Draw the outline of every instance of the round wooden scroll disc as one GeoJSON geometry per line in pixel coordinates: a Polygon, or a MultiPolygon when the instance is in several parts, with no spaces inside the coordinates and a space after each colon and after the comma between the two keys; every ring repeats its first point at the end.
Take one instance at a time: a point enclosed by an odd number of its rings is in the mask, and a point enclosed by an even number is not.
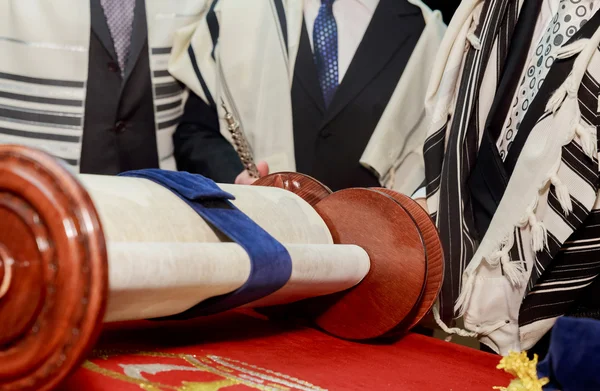
{"type": "Polygon", "coordinates": [[[260,178],[254,182],[254,185],[261,186],[281,188],[292,192],[299,196],[312,206],[316,205],[320,201],[332,193],[332,191],[326,186],[314,178],[299,173],[291,172],[279,172],[260,178]]]}
{"type": "Polygon", "coordinates": [[[422,296],[426,277],[426,262],[424,246],[421,235],[412,217],[392,198],[376,191],[365,189],[347,189],[335,193],[320,201],[315,207],[329,228],[336,244],[355,244],[364,249],[370,257],[371,267],[368,274],[359,285],[345,292],[312,300],[308,309],[318,325],[327,332],[342,338],[354,340],[364,340],[384,336],[399,326],[412,312],[422,296]]]}
{"type": "Polygon", "coordinates": [[[408,317],[398,332],[409,330],[417,325],[429,312],[433,306],[439,294],[442,285],[444,272],[444,261],[443,250],[436,226],[426,211],[413,200],[405,195],[385,188],[376,188],[375,190],[388,195],[404,207],[407,212],[413,217],[419,228],[424,242],[427,261],[427,275],[424,293],[413,315],[408,317]]]}
{"type": "Polygon", "coordinates": [[[89,196],[73,176],[53,158],[42,152],[19,146],[1,145],[0,150],[0,283],[7,288],[0,298],[0,390],[53,390],[80,362],[95,340],[101,326],[108,289],[107,255],[100,223],[89,196]]]}

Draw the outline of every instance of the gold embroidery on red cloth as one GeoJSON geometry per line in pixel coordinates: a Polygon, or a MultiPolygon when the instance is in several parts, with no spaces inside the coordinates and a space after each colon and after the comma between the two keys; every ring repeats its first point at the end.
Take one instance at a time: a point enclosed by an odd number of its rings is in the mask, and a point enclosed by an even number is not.
{"type": "Polygon", "coordinates": [[[110,350],[97,350],[92,353],[92,360],[105,360],[123,355],[144,357],[171,358],[184,361],[179,365],[159,363],[119,364],[123,371],[122,373],[117,371],[105,368],[91,361],[84,363],[83,367],[94,372],[113,379],[137,385],[141,390],[148,391],[217,391],[236,385],[242,385],[262,391],[328,391],[308,382],[280,373],[236,360],[213,355],[200,356],[196,355],[155,352],[123,351],[110,350]],[[206,372],[222,377],[218,381],[200,382],[193,382],[181,381],[181,385],[169,385],[151,381],[145,378],[144,374],[153,375],[173,371],[206,372]]]}

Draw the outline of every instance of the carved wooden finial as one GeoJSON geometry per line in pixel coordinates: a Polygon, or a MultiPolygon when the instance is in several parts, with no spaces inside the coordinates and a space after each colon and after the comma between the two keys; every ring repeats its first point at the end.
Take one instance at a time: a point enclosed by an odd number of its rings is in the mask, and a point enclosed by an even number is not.
{"type": "Polygon", "coordinates": [[[0,380],[0,389],[41,391],[52,390],[84,359],[96,338],[102,325],[108,290],[108,270],[105,243],[98,216],[90,198],[76,178],[58,161],[44,152],[18,145],[0,145],[0,269],[0,380]]]}
{"type": "Polygon", "coordinates": [[[333,192],[330,189],[315,179],[305,175],[293,172],[279,172],[260,178],[253,185],[269,187],[275,187],[287,190],[297,195],[313,206],[333,192]]]}

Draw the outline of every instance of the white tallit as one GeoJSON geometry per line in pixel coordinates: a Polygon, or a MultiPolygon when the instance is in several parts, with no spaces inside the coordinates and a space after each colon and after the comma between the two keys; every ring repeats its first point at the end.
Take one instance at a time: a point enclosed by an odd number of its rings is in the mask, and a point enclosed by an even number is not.
{"type": "MultiPolygon", "coordinates": [[[[217,105],[223,135],[230,140],[221,105],[222,99],[239,121],[257,160],[266,160],[273,172],[295,170],[291,99],[290,92],[302,26],[303,0],[283,0],[287,25],[288,45],[286,49],[273,0],[250,3],[246,0],[219,0],[213,5],[219,28],[219,40],[215,48],[210,36],[210,22],[205,19],[178,32],[169,68],[172,74],[208,103],[212,99],[217,105]],[[190,56],[190,47],[194,54],[195,65],[190,56]]],[[[377,174],[382,184],[406,192],[413,192],[423,179],[422,145],[426,133],[427,125],[423,104],[429,73],[445,27],[438,11],[433,12],[419,0],[408,1],[421,8],[426,25],[400,80],[362,156],[360,162],[377,174]]]]}
{"type": "MultiPolygon", "coordinates": [[[[68,162],[74,169],[78,170],[85,112],[86,87],[89,57],[90,27],[90,2],[83,0],[6,0],[0,2],[0,84],[0,121],[0,140],[4,143],[18,143],[45,150],[51,154],[68,162]]],[[[179,0],[175,1],[147,0],[146,5],[150,62],[153,86],[176,83],[172,77],[163,73],[167,68],[173,35],[176,30],[197,20],[206,2],[201,0],[179,0]]],[[[154,101],[156,122],[171,123],[168,127],[156,128],[159,159],[162,168],[175,169],[172,136],[183,110],[183,105],[166,113],[156,113],[156,106],[183,98],[186,92],[182,89],[176,97],[163,98],[156,96],[154,101]]]]}

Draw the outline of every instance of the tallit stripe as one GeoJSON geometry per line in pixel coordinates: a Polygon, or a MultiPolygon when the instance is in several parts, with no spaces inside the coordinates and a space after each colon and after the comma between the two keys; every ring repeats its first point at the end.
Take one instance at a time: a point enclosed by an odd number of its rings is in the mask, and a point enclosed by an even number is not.
{"type": "Polygon", "coordinates": [[[168,55],[171,53],[172,47],[155,47],[151,49],[151,54],[154,55],[168,55]]]}
{"type": "Polygon", "coordinates": [[[158,129],[161,130],[177,125],[180,121],[181,117],[179,116],[169,121],[163,122],[158,124],[158,129]]]}
{"type": "Polygon", "coordinates": [[[565,276],[561,276],[561,278],[555,279],[548,279],[542,283],[538,283],[534,292],[537,292],[549,289],[555,288],[559,288],[576,287],[582,283],[586,283],[595,277],[589,277],[572,279],[570,278],[565,278],[565,276]]]}
{"type": "MultiPolygon", "coordinates": [[[[600,242],[578,251],[569,251],[561,250],[556,256],[552,264],[552,268],[547,270],[533,289],[526,297],[521,308],[519,323],[521,327],[542,320],[547,319],[565,314],[580,296],[585,288],[591,284],[600,272],[600,263],[594,255],[600,251],[600,242]]],[[[596,213],[589,215],[583,228],[580,228],[574,236],[600,237],[600,215],[596,213]]]]}
{"type": "Polygon", "coordinates": [[[1,141],[5,144],[17,144],[37,148],[43,150],[57,158],[62,160],[72,166],[77,166],[79,157],[79,143],[64,142],[51,140],[46,140],[42,142],[38,139],[31,138],[17,137],[9,135],[3,135],[3,140],[1,141]]]}
{"type": "Polygon", "coordinates": [[[424,144],[424,159],[427,164],[425,165],[426,173],[426,189],[427,197],[429,198],[439,190],[443,163],[445,151],[445,139],[447,128],[447,122],[443,127],[429,137],[424,144]],[[433,161],[433,165],[429,163],[433,161]]]}
{"type": "Polygon", "coordinates": [[[179,83],[175,82],[168,83],[161,83],[155,85],[155,93],[158,98],[175,95],[181,93],[183,89],[179,83]]]}
{"type": "Polygon", "coordinates": [[[572,142],[563,148],[563,162],[586,182],[591,186],[595,186],[598,177],[597,172],[592,171],[585,162],[585,159],[589,159],[578,144],[572,142]]]}
{"type": "Polygon", "coordinates": [[[3,98],[28,102],[45,104],[67,106],[80,107],[83,105],[83,101],[78,100],[74,100],[44,97],[19,94],[4,91],[0,91],[0,98],[3,98]]]}
{"type": "Polygon", "coordinates": [[[566,216],[556,195],[554,187],[553,186],[549,193],[548,200],[548,204],[557,215],[560,216],[563,221],[568,224],[571,229],[573,230],[581,224],[589,212],[571,195],[571,200],[573,207],[573,211],[566,216]]]}
{"type": "Polygon", "coordinates": [[[280,28],[285,45],[286,50],[289,54],[288,44],[288,40],[287,21],[283,4],[283,0],[274,0],[275,5],[277,14],[279,20],[280,28]]]}
{"type": "Polygon", "coordinates": [[[21,82],[40,85],[61,87],[78,88],[84,88],[85,84],[84,82],[64,80],[47,79],[30,77],[12,74],[0,72],[0,79],[2,79],[21,82]]]}
{"type": "MultiPolygon", "coordinates": [[[[511,38],[515,29],[519,11],[519,5],[515,2],[510,2],[507,9],[507,22],[500,27],[497,43],[497,57],[501,59],[507,58],[510,46],[511,38]]],[[[496,83],[498,84],[502,76],[505,65],[505,61],[496,61],[496,83]]]]}
{"type": "MultiPolygon", "coordinates": [[[[517,246],[514,246],[518,249],[517,253],[518,257],[514,257],[510,259],[514,260],[524,260],[525,258],[525,252],[524,248],[523,241],[520,234],[516,234],[518,235],[515,235],[517,246]]],[[[520,262],[526,272],[528,269],[527,262],[520,262]]]]}
{"type": "Polygon", "coordinates": [[[182,104],[182,99],[179,99],[175,101],[170,103],[169,103],[157,105],[157,112],[160,112],[169,110],[177,108],[181,106],[182,104]]]}
{"type": "Polygon", "coordinates": [[[157,78],[162,77],[167,77],[171,76],[168,70],[158,70],[153,72],[153,77],[157,78]]]}
{"type": "Polygon", "coordinates": [[[69,126],[75,128],[80,128],[82,124],[82,116],[76,116],[68,115],[65,113],[48,113],[24,110],[18,110],[18,109],[0,105],[0,118],[10,121],[22,121],[39,124],[44,124],[52,126],[59,125],[69,126]]]}
{"type": "Polygon", "coordinates": [[[4,127],[0,127],[0,134],[13,136],[31,138],[36,139],[57,141],[77,143],[81,140],[79,136],[73,136],[63,135],[52,133],[45,133],[12,129],[4,127]]]}
{"type": "Polygon", "coordinates": [[[168,155],[164,157],[162,157],[160,158],[160,162],[163,162],[168,160],[172,158],[173,158],[174,154],[174,152],[173,152],[168,155]]]}
{"type": "Polygon", "coordinates": [[[211,38],[213,46],[211,53],[211,57],[215,60],[215,52],[219,36],[220,29],[217,16],[214,10],[219,0],[214,0],[207,14],[206,19],[207,24],[208,28],[211,38]]]}
{"type": "Polygon", "coordinates": [[[195,74],[201,85],[203,91],[211,107],[216,108],[216,105],[211,93],[206,82],[202,76],[197,62],[195,53],[192,45],[189,45],[188,50],[188,54],[195,74]]]}
{"type": "Polygon", "coordinates": [[[68,164],[72,166],[78,166],[79,162],[79,160],[77,159],[75,159],[61,158],[60,157],[58,158],[64,161],[68,164]]]}

